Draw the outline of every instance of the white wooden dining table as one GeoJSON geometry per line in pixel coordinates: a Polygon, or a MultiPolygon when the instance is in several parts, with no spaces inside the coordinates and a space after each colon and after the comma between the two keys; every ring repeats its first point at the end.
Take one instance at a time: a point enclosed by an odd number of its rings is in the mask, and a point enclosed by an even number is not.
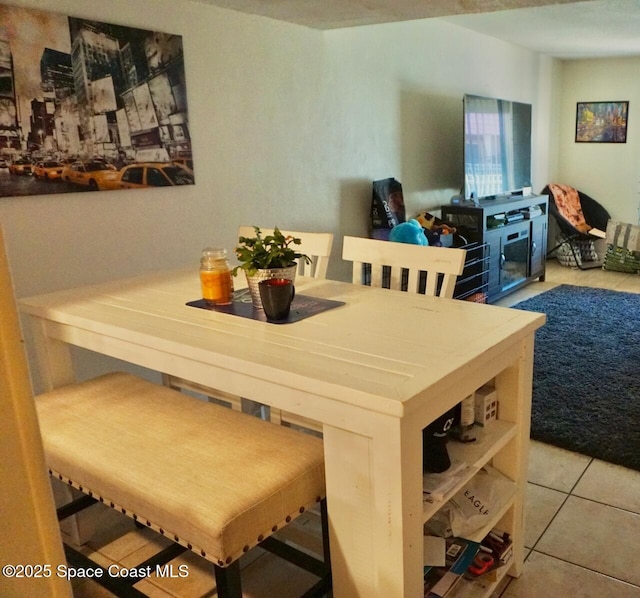
{"type": "Polygon", "coordinates": [[[21,299],[18,306],[32,321],[32,338],[44,390],[75,381],[71,345],[77,346],[256,401],[321,422],[323,431],[334,591],[335,598],[402,598],[423,596],[423,524],[435,511],[424,504],[422,489],[422,429],[488,381],[494,379],[500,402],[500,418],[508,430],[503,440],[489,447],[493,465],[517,483],[517,493],[502,516],[514,539],[514,555],[509,574],[519,575],[523,562],[522,526],[530,412],[534,333],[545,321],[542,314],[330,281],[298,277],[296,294],[339,301],[344,304],[294,323],[276,324],[185,305],[201,296],[197,272],[184,270],[149,275],[21,299]]]}

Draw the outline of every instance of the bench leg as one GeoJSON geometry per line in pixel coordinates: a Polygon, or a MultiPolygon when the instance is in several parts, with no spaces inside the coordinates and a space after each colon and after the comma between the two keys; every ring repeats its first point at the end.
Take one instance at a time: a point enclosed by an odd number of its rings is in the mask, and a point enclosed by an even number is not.
{"type": "Polygon", "coordinates": [[[331,556],[330,555],[329,532],[328,518],[328,514],[326,498],[323,498],[320,504],[321,514],[322,537],[323,545],[323,554],[324,562],[328,569],[330,569],[331,556]]]}
{"type": "Polygon", "coordinates": [[[242,598],[242,594],[240,576],[240,568],[239,561],[236,561],[225,568],[214,565],[216,584],[217,598],[242,598]]]}

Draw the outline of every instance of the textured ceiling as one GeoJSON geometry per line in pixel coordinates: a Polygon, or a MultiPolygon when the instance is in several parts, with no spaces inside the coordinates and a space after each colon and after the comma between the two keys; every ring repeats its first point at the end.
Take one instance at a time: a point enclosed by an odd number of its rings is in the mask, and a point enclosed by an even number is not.
{"type": "Polygon", "coordinates": [[[577,2],[570,0],[195,0],[200,2],[242,12],[294,23],[317,29],[332,29],[436,17],[443,17],[451,23],[549,55],[565,59],[640,55],[640,0],[588,0],[577,2]]]}
{"type": "Polygon", "coordinates": [[[198,0],[198,1],[242,12],[295,23],[318,29],[329,29],[452,15],[485,12],[552,4],[564,4],[575,0],[198,0]]]}
{"type": "Polygon", "coordinates": [[[597,0],[567,4],[480,14],[454,16],[445,20],[458,25],[545,54],[564,59],[633,56],[640,56],[640,0],[597,0]]]}

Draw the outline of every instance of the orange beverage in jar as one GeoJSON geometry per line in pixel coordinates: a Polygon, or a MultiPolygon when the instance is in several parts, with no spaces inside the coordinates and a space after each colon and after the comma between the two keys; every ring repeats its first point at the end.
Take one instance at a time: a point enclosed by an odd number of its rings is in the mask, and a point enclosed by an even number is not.
{"type": "Polygon", "coordinates": [[[226,250],[222,249],[206,248],[202,253],[200,273],[202,296],[207,303],[215,305],[223,305],[232,303],[233,291],[232,275],[227,259],[226,250]]]}

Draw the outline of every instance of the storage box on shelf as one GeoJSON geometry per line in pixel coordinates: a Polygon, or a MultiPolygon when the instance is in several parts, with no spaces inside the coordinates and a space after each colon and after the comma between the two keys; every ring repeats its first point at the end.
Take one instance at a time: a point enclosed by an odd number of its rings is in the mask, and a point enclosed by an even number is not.
{"type": "Polygon", "coordinates": [[[476,391],[475,396],[475,422],[481,426],[485,426],[497,419],[498,415],[498,406],[497,393],[495,389],[492,385],[485,385],[476,391]]]}

